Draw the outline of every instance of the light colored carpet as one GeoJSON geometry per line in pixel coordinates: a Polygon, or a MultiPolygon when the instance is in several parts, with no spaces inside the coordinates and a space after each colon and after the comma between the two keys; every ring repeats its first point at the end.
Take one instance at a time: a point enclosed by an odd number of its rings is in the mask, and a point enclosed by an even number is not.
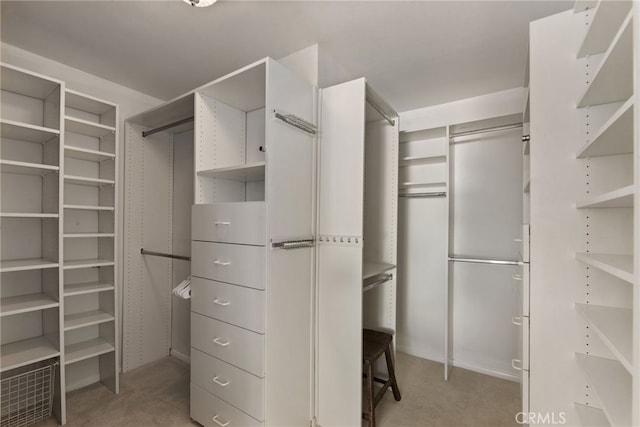
{"type": "MultiPolygon", "coordinates": [[[[443,365],[398,352],[396,370],[402,396],[400,403],[395,401],[389,391],[376,410],[378,427],[423,427],[436,426],[449,427],[482,426],[492,427],[516,425],[514,417],[519,410],[519,387],[517,383],[494,378],[458,368],[454,369],[449,382],[443,381],[443,365]]],[[[142,427],[165,426],[185,427],[193,425],[189,417],[189,367],[174,359],[168,358],[122,375],[121,380],[120,394],[115,395],[99,383],[71,393],[67,397],[67,426],[72,427],[142,427]]],[[[54,419],[37,424],[37,427],[52,427],[58,425],[54,419]]]]}

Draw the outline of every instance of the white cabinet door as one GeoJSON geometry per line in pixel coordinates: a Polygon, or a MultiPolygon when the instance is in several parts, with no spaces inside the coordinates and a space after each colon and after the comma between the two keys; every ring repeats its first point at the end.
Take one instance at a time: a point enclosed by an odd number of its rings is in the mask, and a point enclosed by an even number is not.
{"type": "Polygon", "coordinates": [[[317,406],[316,413],[318,424],[325,427],[344,426],[361,426],[362,357],[362,260],[365,115],[365,79],[360,79],[321,90],[321,125],[319,187],[319,235],[325,239],[319,243],[318,357],[317,386],[317,406]],[[358,243],[344,244],[325,238],[336,236],[358,237],[358,243]]]}
{"type": "Polygon", "coordinates": [[[269,375],[265,385],[265,421],[271,425],[308,425],[311,418],[312,317],[313,281],[312,268],[314,255],[311,247],[296,249],[277,249],[270,247],[273,241],[309,238],[314,235],[315,183],[315,136],[274,117],[274,109],[281,114],[291,114],[311,123],[315,123],[314,88],[277,62],[269,59],[267,63],[266,110],[266,231],[267,239],[266,290],[267,312],[266,319],[265,362],[269,375]],[[282,350],[286,349],[286,357],[282,356],[282,350]]]}

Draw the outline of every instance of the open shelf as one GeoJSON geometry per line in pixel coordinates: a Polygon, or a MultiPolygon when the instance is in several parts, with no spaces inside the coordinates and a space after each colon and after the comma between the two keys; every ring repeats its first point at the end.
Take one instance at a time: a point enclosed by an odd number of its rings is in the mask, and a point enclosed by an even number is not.
{"type": "Polygon", "coordinates": [[[59,171],[59,166],[48,165],[44,164],[17,161],[7,160],[0,160],[0,172],[7,173],[29,175],[46,175],[50,173],[54,173],[59,171]]]}
{"type": "Polygon", "coordinates": [[[99,310],[95,310],[91,311],[64,316],[64,330],[67,331],[103,323],[114,321],[114,316],[99,310]]]}
{"type": "Polygon", "coordinates": [[[65,145],[64,149],[65,151],[65,155],[69,157],[82,160],[97,161],[97,162],[105,160],[113,159],[115,158],[115,154],[100,151],[96,150],[92,150],[68,145],[65,145]]]}
{"type": "Polygon", "coordinates": [[[107,266],[113,266],[115,261],[106,259],[89,259],[87,260],[72,260],[64,262],[64,270],[87,268],[107,266]]]}
{"type": "Polygon", "coordinates": [[[580,354],[576,354],[576,361],[578,365],[583,371],[599,398],[603,406],[604,413],[611,425],[618,426],[630,426],[631,424],[632,391],[631,386],[631,376],[618,361],[580,354]]]}
{"type": "Polygon", "coordinates": [[[91,358],[103,354],[115,351],[114,345],[101,338],[96,338],[91,340],[65,346],[65,364],[70,364],[91,358]]]}
{"type": "Polygon", "coordinates": [[[0,218],[58,218],[60,214],[54,213],[32,213],[10,212],[4,212],[0,214],[0,218]]]}
{"type": "Polygon", "coordinates": [[[598,156],[625,154],[633,153],[633,118],[634,108],[633,99],[630,98],[605,122],[595,135],[593,139],[583,146],[578,152],[576,158],[582,158],[598,156]]]}
{"type": "Polygon", "coordinates": [[[256,162],[254,163],[235,166],[198,171],[197,174],[200,176],[204,176],[228,180],[248,182],[264,181],[265,177],[265,162],[256,162]]]}
{"type": "Polygon", "coordinates": [[[446,186],[446,182],[404,182],[399,185],[399,188],[404,188],[425,187],[444,187],[446,186]]]}
{"type": "Polygon", "coordinates": [[[633,48],[632,13],[629,13],[607,52],[605,53],[604,58],[592,80],[588,85],[577,106],[582,107],[624,101],[633,95],[633,48]]]}
{"type": "Polygon", "coordinates": [[[0,119],[0,135],[4,138],[13,139],[27,142],[38,143],[44,143],[60,135],[59,130],[5,119],[0,119]]]}
{"type": "Polygon", "coordinates": [[[100,116],[115,109],[115,105],[111,104],[90,96],[76,92],[66,88],[65,95],[65,105],[76,110],[90,113],[96,116],[100,116]]]}
{"type": "Polygon", "coordinates": [[[633,255],[604,254],[582,253],[576,253],[576,259],[617,277],[630,283],[633,283],[633,255]]]}
{"type": "Polygon", "coordinates": [[[583,427],[609,427],[610,425],[604,413],[601,409],[577,403],[575,403],[576,411],[581,422],[583,427]]]}
{"type": "Polygon", "coordinates": [[[410,156],[404,157],[399,159],[399,166],[404,167],[416,165],[424,165],[440,163],[446,163],[446,155],[436,155],[434,156],[410,156]]]}
{"type": "Polygon", "coordinates": [[[56,262],[44,259],[22,259],[18,260],[10,260],[0,262],[0,272],[9,272],[22,271],[42,269],[52,268],[56,268],[60,265],[56,262]]]}
{"type": "Polygon", "coordinates": [[[111,180],[96,178],[82,177],[78,176],[64,175],[65,184],[66,183],[79,185],[92,186],[112,185],[115,184],[115,180],[111,180]]]}
{"type": "Polygon", "coordinates": [[[386,272],[392,269],[396,268],[396,266],[392,264],[385,263],[363,262],[363,280],[386,272]]]}
{"type": "Polygon", "coordinates": [[[586,208],[632,208],[634,201],[634,184],[626,187],[593,197],[586,201],[576,204],[577,209],[586,208]]]}
{"type": "Polygon", "coordinates": [[[92,122],[81,119],[65,116],[65,130],[71,132],[92,137],[101,138],[115,132],[115,128],[97,123],[92,122]]]}
{"type": "Polygon", "coordinates": [[[115,289],[113,283],[99,282],[88,282],[69,284],[64,285],[64,297],[86,294],[97,293],[107,291],[111,291],[115,289]]]}
{"type": "Polygon", "coordinates": [[[268,59],[262,59],[201,87],[196,89],[196,91],[245,112],[256,110],[265,106],[266,90],[266,66],[268,59]]]}
{"type": "Polygon", "coordinates": [[[65,238],[111,238],[115,237],[115,233],[66,233],[62,236],[65,238]]]}
{"type": "Polygon", "coordinates": [[[580,49],[577,56],[579,58],[600,53],[605,52],[610,45],[620,26],[631,9],[632,2],[628,1],[601,1],[596,9],[591,23],[586,33],[580,49]]]}
{"type": "Polygon", "coordinates": [[[20,94],[41,100],[47,98],[52,92],[61,87],[62,82],[46,77],[15,67],[4,64],[1,67],[2,78],[0,82],[0,89],[20,94]]]}
{"type": "Polygon", "coordinates": [[[24,366],[33,363],[59,356],[59,350],[46,338],[41,336],[0,346],[0,372],[2,372],[24,366]]]}
{"type": "Polygon", "coordinates": [[[114,211],[115,209],[114,207],[110,206],[104,206],[82,205],[75,205],[65,204],[67,205],[63,205],[64,209],[75,210],[86,210],[107,211],[114,211]]]}
{"type": "Polygon", "coordinates": [[[580,303],[575,304],[576,309],[592,326],[598,335],[625,368],[631,375],[632,369],[632,343],[633,311],[630,309],[593,305],[580,303]]]}
{"type": "Polygon", "coordinates": [[[44,294],[32,294],[28,295],[16,296],[14,297],[0,298],[0,317],[5,316],[19,314],[40,310],[57,307],[59,306],[59,302],[44,294]]]}

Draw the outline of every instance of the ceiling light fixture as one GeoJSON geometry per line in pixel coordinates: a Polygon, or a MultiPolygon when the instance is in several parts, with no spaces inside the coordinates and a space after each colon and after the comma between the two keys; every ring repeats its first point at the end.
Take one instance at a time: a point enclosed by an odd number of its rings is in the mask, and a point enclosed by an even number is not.
{"type": "Polygon", "coordinates": [[[210,6],[216,2],[218,0],[184,0],[184,2],[191,5],[191,6],[198,7],[205,7],[210,6]]]}

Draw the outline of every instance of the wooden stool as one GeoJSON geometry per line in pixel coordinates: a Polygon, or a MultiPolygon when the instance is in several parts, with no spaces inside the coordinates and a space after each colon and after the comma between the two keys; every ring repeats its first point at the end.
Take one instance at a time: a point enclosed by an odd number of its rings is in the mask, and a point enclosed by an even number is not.
{"type": "Polygon", "coordinates": [[[391,387],[395,400],[400,402],[401,396],[396,379],[392,357],[392,335],[388,333],[367,329],[363,329],[363,370],[367,380],[367,412],[362,416],[369,421],[369,427],[375,427],[375,408],[384,395],[388,388],[391,387]],[[375,363],[382,355],[384,353],[388,372],[389,380],[379,379],[373,375],[373,368],[375,363]],[[374,381],[383,384],[382,387],[374,397],[374,381]]]}

